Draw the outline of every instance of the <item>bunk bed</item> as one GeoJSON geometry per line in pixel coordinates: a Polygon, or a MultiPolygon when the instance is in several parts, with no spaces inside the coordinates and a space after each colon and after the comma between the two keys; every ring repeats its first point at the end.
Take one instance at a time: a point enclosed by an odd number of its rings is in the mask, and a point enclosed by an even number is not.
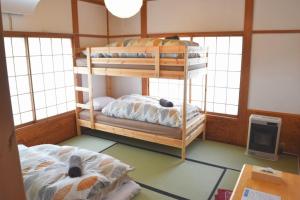
{"type": "Polygon", "coordinates": [[[204,102],[206,102],[207,64],[207,49],[190,42],[155,39],[139,39],[132,42],[137,45],[128,45],[131,41],[126,41],[127,45],[116,43],[103,47],[88,47],[84,49],[76,49],[76,55],[83,51],[86,58],[75,58],[76,65],[74,68],[75,82],[77,82],[78,75],[86,74],[88,78],[88,88],[80,86],[75,86],[77,104],[76,113],[78,134],[81,134],[80,127],[85,127],[107,132],[114,134],[133,138],[169,146],[181,149],[181,158],[185,160],[186,152],[186,147],[196,138],[201,135],[205,138],[206,117],[205,114],[206,111],[205,104],[201,114],[196,116],[192,120],[187,120],[187,102],[191,103],[191,98],[188,97],[188,90],[191,94],[191,81],[193,77],[201,76],[205,79],[204,102]],[[93,98],[92,77],[95,75],[152,78],[179,79],[183,81],[183,94],[182,111],[181,115],[182,123],[179,127],[167,127],[163,125],[111,117],[105,116],[100,112],[94,111],[93,98]],[[89,104],[83,103],[78,94],[85,92],[89,94],[89,104]]]}

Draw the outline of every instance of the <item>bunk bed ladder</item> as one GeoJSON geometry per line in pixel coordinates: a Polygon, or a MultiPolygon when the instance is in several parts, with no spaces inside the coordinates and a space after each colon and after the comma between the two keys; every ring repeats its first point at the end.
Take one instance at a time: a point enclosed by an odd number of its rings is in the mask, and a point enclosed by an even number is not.
{"type": "Polygon", "coordinates": [[[90,118],[90,128],[94,128],[94,119],[93,100],[92,81],[92,74],[91,59],[90,52],[91,52],[90,48],[87,48],[87,73],[80,73],[80,71],[74,71],[75,86],[76,106],[76,116],[77,122],[76,120],[77,130],[77,134],[81,136],[81,131],[80,124],[79,119],[80,121],[80,112],[84,109],[89,110],[90,118]],[[77,77],[83,75],[81,74],[86,74],[88,77],[88,87],[83,87],[82,85],[81,78],[77,77]],[[83,103],[83,93],[88,93],[88,104],[83,103]]]}

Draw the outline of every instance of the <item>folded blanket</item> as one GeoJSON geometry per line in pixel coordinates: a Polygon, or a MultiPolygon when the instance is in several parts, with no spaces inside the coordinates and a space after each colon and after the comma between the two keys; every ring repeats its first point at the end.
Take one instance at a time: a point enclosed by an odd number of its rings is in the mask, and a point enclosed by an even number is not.
{"type": "MultiPolygon", "coordinates": [[[[122,118],[135,120],[158,124],[167,126],[172,127],[181,127],[182,123],[182,106],[176,105],[170,108],[163,107],[159,104],[159,100],[155,98],[138,95],[126,95],[110,103],[102,109],[102,114],[112,117],[122,118]]],[[[191,105],[187,103],[187,119],[188,121],[200,114],[200,109],[196,106],[191,105]]]]}
{"type": "Polygon", "coordinates": [[[165,99],[160,99],[159,102],[161,106],[166,107],[173,107],[174,106],[172,102],[165,99]]]}
{"type": "Polygon", "coordinates": [[[78,156],[74,155],[70,157],[69,162],[69,167],[68,174],[71,178],[80,177],[82,173],[82,165],[80,156],[78,156]]]}

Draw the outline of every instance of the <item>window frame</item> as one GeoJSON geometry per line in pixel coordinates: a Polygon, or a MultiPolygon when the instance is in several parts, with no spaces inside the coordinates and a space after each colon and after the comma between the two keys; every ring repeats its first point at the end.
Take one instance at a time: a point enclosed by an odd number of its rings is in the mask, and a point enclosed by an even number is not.
{"type": "Polygon", "coordinates": [[[73,63],[74,61],[74,39],[72,35],[70,34],[62,34],[42,33],[20,32],[16,32],[12,31],[10,32],[5,32],[3,36],[3,37],[18,38],[24,38],[26,54],[26,58],[28,70],[29,86],[30,90],[29,94],[31,99],[32,107],[33,120],[29,122],[17,125],[15,125],[15,129],[19,129],[27,126],[37,124],[35,123],[45,122],[49,120],[50,119],[54,119],[61,116],[68,115],[76,110],[67,111],[63,113],[61,113],[45,118],[37,120],[36,117],[36,110],[34,100],[34,95],[32,78],[31,67],[30,59],[29,46],[29,38],[35,37],[38,38],[51,38],[69,39],[71,40],[72,48],[72,53],[73,63]]]}

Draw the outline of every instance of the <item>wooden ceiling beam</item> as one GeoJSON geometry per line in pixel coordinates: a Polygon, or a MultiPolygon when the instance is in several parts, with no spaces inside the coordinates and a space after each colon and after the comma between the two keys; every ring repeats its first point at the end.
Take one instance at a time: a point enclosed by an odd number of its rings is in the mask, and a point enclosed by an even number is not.
{"type": "Polygon", "coordinates": [[[96,4],[103,6],[105,6],[104,1],[105,0],[79,0],[77,1],[81,1],[89,3],[96,4]]]}

